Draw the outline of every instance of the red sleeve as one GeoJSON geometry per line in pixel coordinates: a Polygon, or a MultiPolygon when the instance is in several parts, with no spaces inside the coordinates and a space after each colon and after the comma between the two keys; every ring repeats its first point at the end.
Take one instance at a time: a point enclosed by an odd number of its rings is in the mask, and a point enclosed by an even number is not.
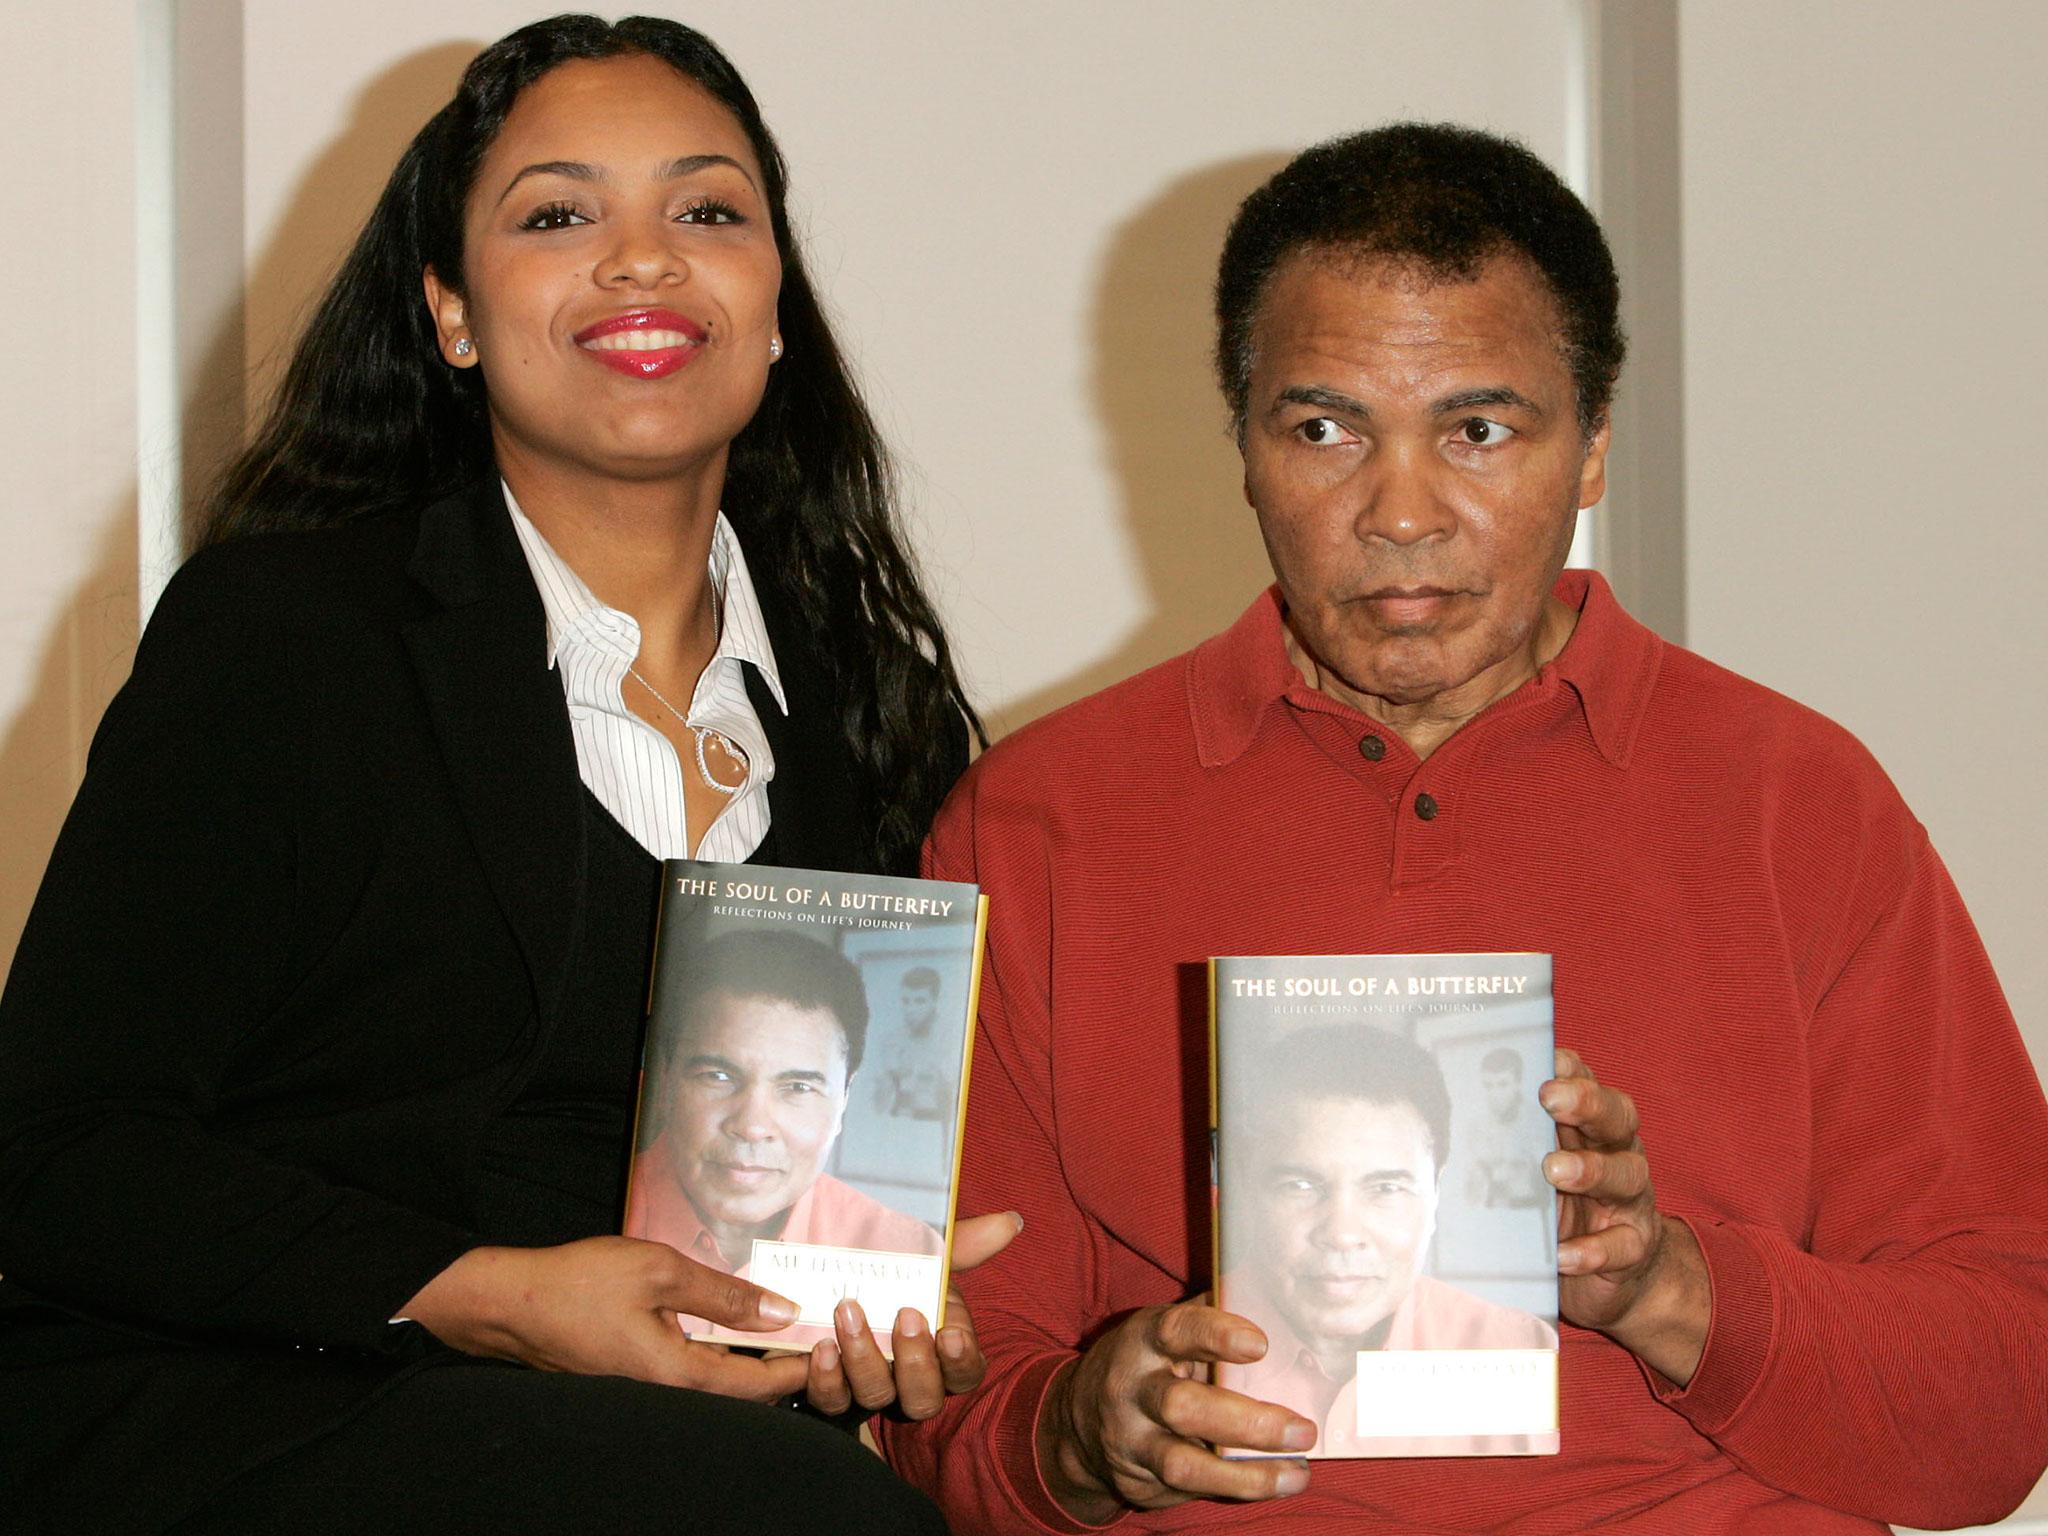
{"type": "MultiPolygon", "coordinates": [[[[1822,1505],[1916,1527],[1941,1527],[1997,1521],[2027,1497],[2048,1458],[2048,1107],[1986,955],[1946,871],[1924,840],[1910,882],[1856,947],[1815,1008],[1810,1034],[1812,1209],[1805,1241],[1769,1225],[1694,1220],[1711,1276],[1715,1306],[1706,1351],[1686,1390],[1655,1380],[1662,1397],[1761,1482],[1822,1505]]],[[[1797,1143],[1760,1125],[1752,1156],[1769,1160],[1797,1143]]]]}
{"type": "Polygon", "coordinates": [[[959,1278],[990,1368],[980,1390],[951,1400],[940,1416],[917,1425],[877,1422],[877,1439],[899,1473],[934,1497],[956,1529],[981,1533],[1079,1533],[1101,1528],[1074,1522],[1054,1502],[1037,1473],[1035,1434],[1040,1404],[1054,1376],[1077,1355],[1083,1335],[1099,1317],[1103,1286],[1098,1258],[1103,1235],[1079,1208],[1059,1159],[1051,1067],[1048,965],[1050,908],[1041,812],[1015,805],[992,811],[982,800],[983,776],[972,771],[944,808],[925,851],[925,874],[934,879],[978,882],[993,891],[975,1042],[958,1208],[966,1216],[1015,1208],[1026,1219],[1022,1232],[996,1260],[959,1278]]]}

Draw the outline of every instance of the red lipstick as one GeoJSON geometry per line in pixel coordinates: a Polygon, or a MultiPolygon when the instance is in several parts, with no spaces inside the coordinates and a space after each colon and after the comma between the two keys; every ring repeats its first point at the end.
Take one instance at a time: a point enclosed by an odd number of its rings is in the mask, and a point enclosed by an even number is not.
{"type": "Polygon", "coordinates": [[[598,363],[635,379],[658,379],[673,373],[697,356],[709,336],[703,326],[676,312],[662,307],[626,311],[596,322],[573,335],[577,346],[598,363]]]}

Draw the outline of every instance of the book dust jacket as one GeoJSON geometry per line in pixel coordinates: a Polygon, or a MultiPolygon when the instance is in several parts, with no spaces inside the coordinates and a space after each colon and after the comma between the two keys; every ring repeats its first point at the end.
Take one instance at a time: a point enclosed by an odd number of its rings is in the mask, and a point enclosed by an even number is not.
{"type": "Polygon", "coordinates": [[[1297,1411],[1320,1426],[1311,1458],[1556,1454],[1558,1448],[1557,1209],[1540,1161],[1555,1145],[1555,1128],[1535,1096],[1553,1066],[1552,959],[1543,954],[1414,954],[1410,955],[1216,958],[1210,963],[1217,1212],[1216,1305],[1257,1323],[1270,1343],[1261,1362],[1215,1367],[1220,1386],[1297,1411]]]}
{"type": "Polygon", "coordinates": [[[935,1331],[942,1323],[986,905],[975,885],[674,859],[666,862],[624,1232],[669,1244],[696,1261],[745,1278],[799,1304],[799,1322],[779,1332],[742,1332],[683,1315],[690,1337],[760,1348],[808,1349],[832,1337],[832,1311],[843,1297],[857,1299],[885,1353],[899,1309],[915,1308],[935,1331]]]}

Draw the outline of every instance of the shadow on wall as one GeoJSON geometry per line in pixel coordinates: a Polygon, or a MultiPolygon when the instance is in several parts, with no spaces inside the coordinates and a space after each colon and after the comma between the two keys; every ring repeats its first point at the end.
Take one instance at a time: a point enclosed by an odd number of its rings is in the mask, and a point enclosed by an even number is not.
{"type": "Polygon", "coordinates": [[[107,704],[128,673],[137,634],[137,503],[132,489],[106,512],[91,569],[66,603],[45,640],[30,691],[0,740],[0,825],[6,828],[6,857],[0,860],[0,979],[6,976],[47,861],[83,771],[87,746],[107,704]]]}
{"type": "Polygon", "coordinates": [[[309,164],[260,254],[249,267],[245,310],[248,421],[259,422],[288,363],[293,344],[374,207],[398,159],[415,134],[451,97],[464,69],[486,43],[457,40],[406,55],[367,84],[358,95],[348,125],[309,164]]]}
{"type": "Polygon", "coordinates": [[[1181,177],[1117,228],[1110,242],[1092,305],[1093,394],[1107,455],[1116,475],[1123,522],[1145,585],[1150,615],[1109,653],[1067,678],[1001,708],[992,724],[1001,733],[1191,647],[1227,626],[1272,578],[1254,518],[1241,497],[1242,470],[1213,371],[1213,292],[1218,255],[1231,218],[1242,199],[1288,162],[1288,152],[1237,158],[1181,177]]]}

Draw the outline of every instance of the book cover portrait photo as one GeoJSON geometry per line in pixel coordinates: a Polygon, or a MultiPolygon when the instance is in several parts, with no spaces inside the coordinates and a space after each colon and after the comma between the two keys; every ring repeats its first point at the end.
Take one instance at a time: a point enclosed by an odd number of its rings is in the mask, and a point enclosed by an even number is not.
{"type": "Polygon", "coordinates": [[[802,1308],[798,1323],[777,1333],[733,1333],[685,1317],[690,1335],[752,1346],[808,1348],[832,1336],[832,1310],[844,1296],[859,1300],[883,1346],[900,1308],[914,1308],[939,1327],[980,937],[980,900],[973,886],[775,868],[672,861],[667,866],[625,1230],[787,1296],[802,1308]]]}
{"type": "Polygon", "coordinates": [[[1535,1093],[1552,1068],[1550,956],[1522,954],[1235,958],[1213,962],[1218,1144],[1218,1305],[1259,1325],[1270,1347],[1258,1363],[1217,1367],[1218,1384],[1314,1418],[1321,1430],[1311,1457],[1546,1454],[1557,1451],[1556,1206],[1540,1165],[1555,1136],[1535,1093]]]}

